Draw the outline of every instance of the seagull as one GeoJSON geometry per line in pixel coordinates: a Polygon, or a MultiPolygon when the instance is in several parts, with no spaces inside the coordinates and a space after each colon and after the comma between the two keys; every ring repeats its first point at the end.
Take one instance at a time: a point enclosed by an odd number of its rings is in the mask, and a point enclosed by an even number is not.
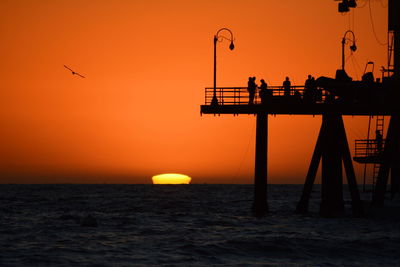
{"type": "Polygon", "coordinates": [[[68,66],[64,65],[65,68],[69,70],[70,70],[73,75],[77,75],[81,77],[82,78],[86,78],[84,76],[76,72],[70,68],[68,66]]]}

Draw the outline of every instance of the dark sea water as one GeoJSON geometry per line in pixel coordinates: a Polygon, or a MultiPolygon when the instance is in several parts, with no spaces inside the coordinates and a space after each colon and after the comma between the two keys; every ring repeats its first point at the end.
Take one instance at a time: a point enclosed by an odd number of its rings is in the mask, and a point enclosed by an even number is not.
{"type": "Polygon", "coordinates": [[[294,210],[302,189],[300,185],[269,185],[269,204],[271,212],[267,217],[260,219],[252,217],[250,211],[253,195],[253,185],[181,185],[175,186],[131,185],[0,185],[0,266],[7,266],[400,266],[400,220],[395,218],[353,218],[350,213],[350,206],[345,206],[349,214],[343,218],[327,219],[318,217],[319,187],[315,188],[309,216],[294,215],[294,210]],[[98,227],[86,227],[80,225],[89,214],[96,219],[98,227]]]}

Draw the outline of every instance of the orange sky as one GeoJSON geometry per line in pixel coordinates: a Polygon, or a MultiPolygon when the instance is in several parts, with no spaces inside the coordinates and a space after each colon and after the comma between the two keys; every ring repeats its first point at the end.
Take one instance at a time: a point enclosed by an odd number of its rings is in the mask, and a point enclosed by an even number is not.
{"type": "MultiPolygon", "coordinates": [[[[280,85],[285,76],[290,76],[293,85],[302,85],[308,74],[332,76],[341,64],[341,38],[346,30],[352,29],[356,34],[358,49],[351,60],[347,46],[347,71],[353,78],[359,78],[367,61],[375,61],[375,76],[380,76],[379,67],[386,64],[386,47],[378,44],[372,30],[367,0],[357,1],[361,7],[344,16],[337,12],[337,3],[332,0],[310,0],[306,1],[224,0],[125,0],[45,1],[1,0],[0,5],[0,176],[3,183],[17,182],[40,183],[44,182],[151,183],[151,175],[167,172],[183,173],[192,176],[194,183],[252,183],[254,168],[255,116],[200,116],[200,106],[204,101],[204,87],[212,85],[213,72],[212,37],[220,27],[229,27],[235,35],[235,50],[229,51],[227,41],[218,44],[218,86],[246,86],[248,76],[263,78],[271,85],[280,85]],[[64,63],[84,75],[85,79],[73,76],[64,67],[64,63]]],[[[303,183],[321,122],[321,117],[278,116],[269,118],[269,182],[274,183],[303,183]]],[[[370,0],[377,38],[386,43],[387,21],[387,0],[370,0]]],[[[345,118],[350,145],[357,138],[366,138],[366,118],[345,118]]],[[[359,175],[362,168],[354,164],[359,175]]]]}

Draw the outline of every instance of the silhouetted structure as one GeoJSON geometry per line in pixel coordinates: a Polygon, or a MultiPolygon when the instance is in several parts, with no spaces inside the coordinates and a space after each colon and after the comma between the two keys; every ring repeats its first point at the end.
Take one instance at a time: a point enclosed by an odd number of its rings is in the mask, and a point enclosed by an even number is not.
{"type": "Polygon", "coordinates": [[[369,136],[371,125],[372,116],[370,116],[368,126],[367,139],[355,140],[355,152],[354,161],[364,164],[363,187],[363,191],[366,192],[367,176],[367,167],[369,164],[373,164],[372,178],[370,181],[372,186],[372,190],[374,190],[380,167],[382,160],[382,152],[385,141],[382,134],[384,130],[384,116],[375,116],[376,122],[375,126],[375,130],[376,135],[375,139],[370,139],[369,136]]]}
{"type": "Polygon", "coordinates": [[[267,103],[268,96],[269,92],[268,90],[268,86],[264,79],[262,79],[260,80],[261,84],[259,88],[260,90],[259,89],[259,94],[261,99],[261,103],[263,104],[267,103]]]}
{"type": "Polygon", "coordinates": [[[289,77],[286,77],[284,82],[283,83],[283,87],[282,85],[284,92],[284,96],[286,97],[290,97],[291,93],[291,83],[289,79],[289,77]]]}
{"type": "Polygon", "coordinates": [[[382,151],[383,145],[383,137],[380,131],[381,130],[376,130],[376,136],[375,140],[376,139],[377,148],[377,152],[379,155],[382,151]]]}
{"type": "MultiPolygon", "coordinates": [[[[398,102],[400,98],[400,73],[399,69],[400,35],[400,1],[389,0],[389,35],[393,37],[389,43],[389,58],[388,67],[385,71],[386,75],[381,82],[375,82],[372,73],[366,73],[360,81],[354,81],[347,74],[343,68],[337,70],[335,78],[320,77],[306,86],[291,86],[288,77],[283,85],[283,94],[280,86],[269,86],[270,96],[262,106],[260,100],[249,95],[246,87],[221,87],[216,89],[219,94],[218,102],[224,104],[216,106],[211,104],[213,88],[205,88],[205,104],[201,106],[201,114],[256,114],[256,134],[255,175],[254,179],[255,191],[253,206],[253,211],[256,216],[261,216],[268,212],[267,195],[268,114],[317,115],[322,115],[322,122],[315,148],[307,174],[302,195],[295,211],[302,213],[307,212],[309,200],[320,161],[322,161],[321,197],[320,214],[327,217],[333,217],[342,215],[344,211],[342,165],[344,165],[352,201],[354,215],[362,215],[363,212],[342,116],[391,116],[386,140],[382,140],[382,152],[379,158],[381,162],[373,199],[373,203],[378,206],[383,205],[384,198],[390,170],[392,179],[391,186],[393,192],[398,192],[400,185],[400,108],[398,102]],[[312,101],[308,101],[305,91],[311,88],[317,92],[312,101]],[[296,90],[302,98],[289,97],[291,89],[296,90]]],[[[365,161],[372,160],[369,155],[354,160],[365,161]]],[[[341,11],[349,7],[342,3],[341,11]]]]}
{"type": "Polygon", "coordinates": [[[353,31],[349,30],[347,31],[346,31],[342,39],[342,43],[341,41],[342,47],[342,70],[345,71],[345,44],[346,44],[348,40],[351,41],[352,41],[352,46],[351,44],[350,49],[353,53],[354,52],[358,49],[357,48],[355,41],[356,39],[353,31]],[[351,33],[352,35],[352,40],[350,40],[346,38],[346,37],[348,33],[351,33]]]}
{"type": "Polygon", "coordinates": [[[235,49],[233,48],[235,47],[233,42],[234,40],[233,34],[231,30],[227,28],[220,28],[214,36],[213,40],[214,50],[214,54],[213,52],[214,58],[214,69],[213,82],[214,88],[212,101],[212,105],[218,105],[218,101],[216,96],[216,92],[217,68],[217,52],[216,54],[217,49],[216,49],[218,40],[219,41],[223,41],[221,40],[226,39],[230,41],[229,49],[231,50],[235,49]],[[230,38],[228,38],[222,35],[218,35],[223,31],[227,31],[230,35],[230,38]]]}
{"type": "Polygon", "coordinates": [[[305,101],[310,102],[316,102],[317,100],[321,101],[321,97],[319,97],[317,88],[315,82],[315,78],[310,75],[308,75],[308,77],[306,81],[305,80],[304,90],[304,94],[303,96],[305,101]]]}
{"type": "Polygon", "coordinates": [[[249,77],[247,91],[248,89],[249,97],[249,105],[250,105],[254,104],[254,100],[256,92],[257,86],[256,81],[255,83],[256,77],[249,77]]]}

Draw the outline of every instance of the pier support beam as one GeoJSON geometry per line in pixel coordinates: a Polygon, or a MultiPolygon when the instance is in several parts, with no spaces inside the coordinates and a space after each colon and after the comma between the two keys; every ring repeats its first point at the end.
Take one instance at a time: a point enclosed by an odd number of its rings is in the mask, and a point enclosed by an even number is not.
{"type": "Polygon", "coordinates": [[[400,153],[400,115],[395,115],[391,117],[388,129],[387,134],[385,145],[382,154],[382,162],[379,169],[375,190],[373,197],[373,205],[377,207],[382,207],[384,204],[384,200],[389,177],[390,171],[392,176],[391,179],[391,189],[392,197],[399,192],[400,175],[399,171],[400,153]]]}
{"type": "Polygon", "coordinates": [[[339,115],[333,114],[323,115],[323,123],[327,126],[328,130],[325,132],[324,143],[323,141],[324,148],[322,154],[322,167],[321,190],[321,194],[320,215],[324,217],[334,217],[343,215],[344,211],[343,190],[342,163],[342,158],[340,142],[341,137],[339,130],[340,128],[338,124],[339,115]]]}
{"type": "Polygon", "coordinates": [[[344,212],[343,191],[342,160],[345,168],[353,206],[353,213],[358,216],[362,215],[362,207],[348,144],[343,121],[342,116],[338,114],[333,113],[331,114],[324,114],[320,131],[309,169],[307,175],[302,195],[296,210],[297,213],[306,213],[308,210],[308,204],[317,172],[319,163],[322,159],[321,199],[320,210],[320,215],[326,217],[334,217],[341,216],[344,212]]]}
{"type": "Polygon", "coordinates": [[[267,195],[267,159],[268,137],[268,115],[264,113],[258,113],[256,116],[256,140],[255,163],[254,192],[254,200],[252,208],[253,214],[258,217],[264,216],[268,212],[267,195]]]}
{"type": "Polygon", "coordinates": [[[311,162],[309,167],[300,201],[299,202],[296,209],[296,213],[304,214],[308,212],[309,200],[312,192],[312,188],[314,184],[318,169],[322,154],[324,138],[326,130],[325,124],[322,123],[315,148],[312,157],[311,162]]]}
{"type": "MultiPolygon", "coordinates": [[[[400,159],[398,158],[396,159],[395,160],[393,167],[392,165],[391,174],[391,197],[392,199],[396,197],[396,195],[400,194],[400,159]]],[[[400,153],[400,150],[399,151],[400,153]]]]}
{"type": "MultiPolygon", "coordinates": [[[[391,198],[400,193],[400,114],[398,113],[391,116],[384,147],[382,154],[382,162],[380,166],[374,193],[372,201],[374,206],[378,207],[382,207],[384,204],[386,189],[389,177],[389,173],[391,173],[391,198]]],[[[391,98],[393,101],[392,105],[397,105],[397,102],[400,96],[400,1],[394,0],[389,0],[389,18],[388,29],[394,32],[394,48],[393,55],[394,59],[393,64],[393,74],[391,77],[392,82],[391,86],[392,94],[391,98]]]]}

